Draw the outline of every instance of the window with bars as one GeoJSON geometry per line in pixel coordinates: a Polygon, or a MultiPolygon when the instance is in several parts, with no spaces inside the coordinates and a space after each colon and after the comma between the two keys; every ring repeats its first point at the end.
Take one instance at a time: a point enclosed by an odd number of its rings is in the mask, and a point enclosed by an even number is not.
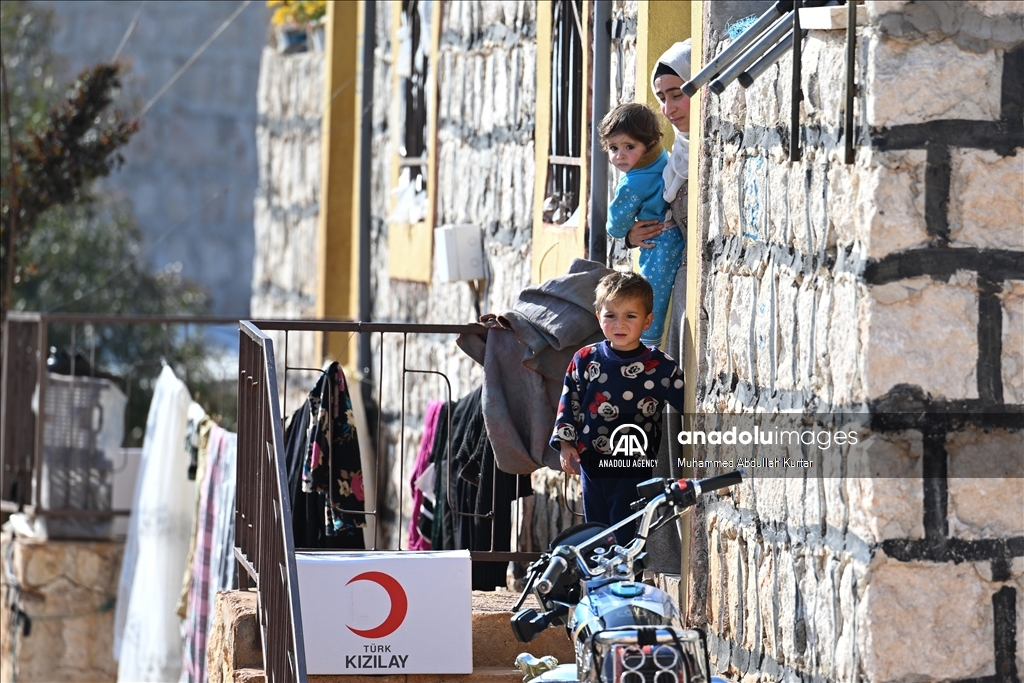
{"type": "Polygon", "coordinates": [[[552,4],[551,123],[546,192],[543,207],[543,219],[545,223],[565,224],[577,209],[580,201],[583,141],[582,122],[584,100],[582,26],[582,0],[554,0],[552,4]]]}
{"type": "Polygon", "coordinates": [[[407,222],[416,222],[424,218],[426,205],[428,142],[428,105],[431,6],[431,0],[402,0],[401,23],[398,38],[400,42],[398,64],[399,89],[398,163],[400,167],[398,192],[400,208],[407,208],[402,213],[407,222]]]}

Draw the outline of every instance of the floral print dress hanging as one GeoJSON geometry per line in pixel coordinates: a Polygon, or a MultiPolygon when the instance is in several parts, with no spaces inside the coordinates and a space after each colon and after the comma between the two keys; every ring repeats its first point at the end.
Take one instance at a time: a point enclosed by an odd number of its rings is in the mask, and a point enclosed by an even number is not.
{"type": "Polygon", "coordinates": [[[311,418],[306,442],[307,446],[302,472],[302,489],[307,493],[318,492],[323,500],[325,531],[327,536],[351,537],[355,547],[362,547],[362,529],[365,525],[365,500],[359,448],[348,385],[344,374],[337,362],[332,362],[309,395],[311,418]]]}

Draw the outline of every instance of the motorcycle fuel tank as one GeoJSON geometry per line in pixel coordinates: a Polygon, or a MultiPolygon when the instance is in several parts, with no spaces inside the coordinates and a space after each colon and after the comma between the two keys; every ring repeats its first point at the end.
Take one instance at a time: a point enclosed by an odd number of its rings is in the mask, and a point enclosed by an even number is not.
{"type": "Polygon", "coordinates": [[[659,589],[642,583],[616,581],[608,583],[593,582],[587,585],[586,593],[571,613],[567,627],[572,638],[576,656],[578,681],[588,681],[595,672],[591,642],[596,634],[609,629],[647,627],[673,627],[682,630],[681,615],[671,596],[659,589]]]}
{"type": "Polygon", "coordinates": [[[672,626],[683,628],[680,612],[671,596],[660,589],[642,583],[626,582],[613,582],[588,591],[576,606],[571,614],[568,627],[576,642],[586,640],[595,632],[611,628],[637,626],[672,626]]]}

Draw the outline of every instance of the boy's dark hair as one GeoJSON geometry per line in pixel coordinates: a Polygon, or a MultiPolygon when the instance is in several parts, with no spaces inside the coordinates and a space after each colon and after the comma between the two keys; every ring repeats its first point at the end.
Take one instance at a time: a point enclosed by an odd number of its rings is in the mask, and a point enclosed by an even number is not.
{"type": "Polygon", "coordinates": [[[606,114],[602,120],[599,127],[602,149],[607,150],[607,141],[610,136],[618,134],[625,134],[643,144],[648,149],[660,141],[663,136],[657,116],[648,106],[638,103],[628,103],[619,105],[606,114]]]}
{"type": "Polygon", "coordinates": [[[644,307],[647,314],[652,313],[654,295],[652,287],[646,279],[638,273],[617,271],[602,278],[599,283],[596,292],[595,311],[599,313],[601,309],[608,300],[621,299],[625,298],[638,300],[644,307]]]}

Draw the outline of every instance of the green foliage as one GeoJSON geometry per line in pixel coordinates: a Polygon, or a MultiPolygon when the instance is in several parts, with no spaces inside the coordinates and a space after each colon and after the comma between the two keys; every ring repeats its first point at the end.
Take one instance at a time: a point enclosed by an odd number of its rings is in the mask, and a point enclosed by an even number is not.
{"type": "Polygon", "coordinates": [[[0,216],[4,233],[12,228],[16,212],[17,232],[31,232],[40,214],[54,206],[82,200],[89,188],[90,181],[108,174],[123,163],[123,157],[115,151],[126,144],[138,127],[134,120],[124,120],[120,111],[107,111],[115,93],[120,87],[119,66],[100,64],[81,73],[63,102],[51,108],[42,122],[32,127],[24,137],[15,137],[9,162],[13,165],[3,177],[4,193],[0,216]]]}
{"type": "MultiPolygon", "coordinates": [[[[2,46],[8,89],[11,124],[16,137],[20,137],[20,131],[43,124],[47,109],[58,101],[63,92],[53,75],[54,59],[48,48],[48,42],[54,31],[50,12],[35,4],[14,0],[4,0],[0,5],[0,42],[2,46]]],[[[7,141],[4,137],[1,161],[3,172],[7,170],[7,141]]]]}
{"type": "Polygon", "coordinates": [[[2,132],[0,136],[0,159],[4,163],[0,181],[0,241],[4,274],[0,279],[4,303],[8,303],[12,295],[8,270],[14,265],[16,282],[22,281],[25,274],[22,259],[11,259],[12,246],[16,257],[35,229],[40,216],[53,207],[87,201],[93,179],[107,175],[124,161],[118,151],[138,128],[137,122],[123,119],[121,112],[109,109],[120,86],[119,66],[100,64],[84,71],[61,99],[53,86],[53,60],[48,41],[52,34],[51,15],[28,2],[2,2],[0,6],[0,36],[3,40],[2,132]]]}
{"type": "MultiPolygon", "coordinates": [[[[22,275],[14,290],[14,309],[29,311],[131,315],[204,315],[210,311],[207,292],[181,275],[181,263],[152,273],[143,266],[141,231],[132,218],[128,205],[101,195],[90,202],[56,206],[43,214],[19,253],[22,275]]],[[[222,416],[221,425],[230,429],[235,425],[235,384],[220,380],[207,365],[211,350],[201,328],[159,324],[106,324],[84,325],[52,324],[49,329],[49,346],[81,353],[98,368],[116,375],[129,398],[127,445],[140,445],[155,377],[159,374],[162,362],[167,362],[182,377],[208,412],[222,416]]]]}
{"type": "Polygon", "coordinates": [[[15,310],[27,310],[121,314],[160,314],[169,315],[202,314],[208,311],[207,295],[200,287],[182,278],[180,263],[153,273],[143,266],[141,231],[133,219],[128,205],[101,195],[90,202],[58,205],[40,217],[36,228],[24,243],[19,253],[23,274],[15,289],[14,306],[15,310]]]}

